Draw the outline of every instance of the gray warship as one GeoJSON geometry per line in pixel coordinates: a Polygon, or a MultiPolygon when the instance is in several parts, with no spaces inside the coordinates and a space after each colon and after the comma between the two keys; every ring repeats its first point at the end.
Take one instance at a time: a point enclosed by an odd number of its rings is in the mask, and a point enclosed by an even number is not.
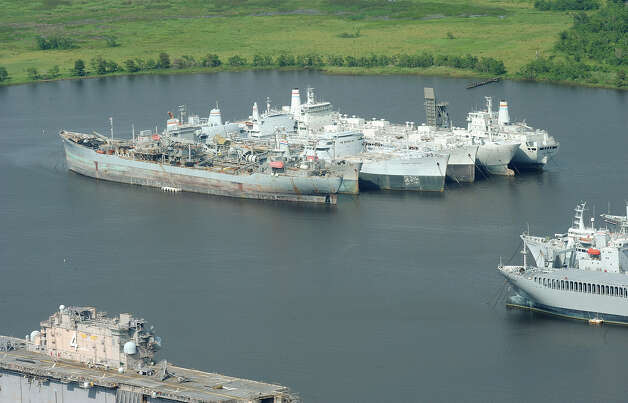
{"type": "Polygon", "coordinates": [[[592,218],[590,227],[584,221],[585,203],[577,206],[573,225],[565,234],[556,234],[552,237],[537,237],[525,233],[520,237],[524,240],[523,264],[507,266],[500,264],[497,270],[504,276],[515,291],[515,295],[510,298],[509,306],[533,310],[569,318],[586,320],[593,324],[610,323],[628,325],[628,204],[626,208],[626,216],[602,215],[603,220],[615,227],[613,231],[607,228],[596,228],[592,218]],[[528,248],[532,253],[536,264],[527,266],[527,252],[528,248]]]}
{"type": "Polygon", "coordinates": [[[545,166],[558,152],[560,144],[554,137],[549,135],[547,131],[530,127],[526,122],[511,122],[508,102],[501,99],[498,112],[492,111],[492,97],[485,97],[487,106],[486,110],[469,113],[467,117],[468,126],[467,130],[474,138],[483,139],[491,138],[495,141],[507,142],[511,141],[519,144],[510,162],[510,166],[519,171],[526,170],[542,170],[545,166]]]}
{"type": "Polygon", "coordinates": [[[22,338],[0,336],[0,402],[48,402],[71,403],[85,402],[104,403],[109,402],[124,403],[156,402],[220,403],[289,403],[297,400],[286,387],[179,367],[164,360],[156,362],[157,353],[161,348],[162,342],[145,320],[127,313],[111,316],[93,307],[67,306],[62,305],[48,319],[41,322],[39,330],[34,330],[22,338]]]}
{"type": "Polygon", "coordinates": [[[360,189],[426,191],[444,191],[444,186],[449,154],[431,151],[411,150],[401,150],[366,143],[362,130],[356,130],[343,124],[337,118],[338,113],[334,111],[331,102],[316,99],[313,88],[308,88],[306,102],[302,104],[298,88],[293,88],[291,94],[291,104],[274,110],[267,97],[266,111],[260,112],[255,103],[251,114],[247,120],[240,122],[248,141],[260,143],[279,136],[287,148],[298,150],[311,160],[322,160],[334,167],[344,177],[339,193],[357,194],[360,189]]]}
{"type": "Polygon", "coordinates": [[[364,127],[352,127],[334,111],[330,102],[316,99],[313,88],[308,88],[306,102],[302,104],[298,88],[293,88],[291,96],[291,105],[282,109],[293,114],[297,127],[298,135],[308,138],[316,138],[330,146],[330,153],[335,158],[341,158],[351,162],[361,164],[359,172],[360,189],[414,191],[432,191],[443,192],[450,154],[439,150],[401,149],[385,144],[376,144],[366,141],[364,127]]]}
{"type": "MultiPolygon", "coordinates": [[[[315,161],[301,161],[295,156],[287,156],[281,151],[266,147],[259,147],[236,144],[216,133],[205,144],[184,139],[186,131],[178,127],[174,130],[169,128],[162,134],[152,134],[131,139],[115,140],[96,133],[90,134],[61,131],[60,136],[63,142],[68,169],[80,174],[98,179],[154,187],[170,191],[184,191],[244,198],[335,204],[344,177],[332,168],[315,161]]],[[[201,124],[196,130],[202,134],[201,124]]],[[[171,116],[169,125],[173,124],[171,116]]]]}

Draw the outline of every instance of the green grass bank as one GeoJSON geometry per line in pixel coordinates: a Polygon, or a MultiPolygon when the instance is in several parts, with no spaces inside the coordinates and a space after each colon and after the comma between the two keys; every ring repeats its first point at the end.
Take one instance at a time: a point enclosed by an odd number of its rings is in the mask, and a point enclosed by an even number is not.
{"type": "MultiPolygon", "coordinates": [[[[39,79],[63,79],[77,76],[72,71],[78,58],[85,62],[87,77],[102,74],[127,74],[133,71],[125,64],[125,60],[158,61],[160,52],[169,55],[170,67],[148,67],[135,74],[230,70],[258,68],[313,68],[331,73],[376,74],[410,73],[473,77],[492,76],[493,72],[478,66],[471,68],[451,62],[442,62],[443,57],[471,55],[477,59],[489,58],[503,62],[507,78],[522,78],[519,73],[523,66],[540,57],[550,57],[556,54],[554,47],[560,32],[569,29],[573,19],[567,12],[539,11],[527,0],[264,0],[46,0],[25,2],[17,0],[0,0],[0,66],[5,68],[9,77],[0,84],[24,83],[39,79]],[[280,53],[295,57],[317,55],[321,63],[283,65],[276,63],[280,53]],[[430,65],[398,62],[399,55],[416,55],[425,53],[437,59],[430,65]],[[67,49],[41,49],[37,39],[63,38],[71,42],[67,49]],[[363,61],[353,65],[346,61],[374,56],[390,59],[372,64],[363,61]],[[99,70],[93,60],[100,59],[116,63],[117,68],[99,70]],[[203,65],[202,60],[209,54],[215,54],[221,62],[220,66],[203,65]],[[333,57],[341,57],[345,62],[341,65],[332,63],[333,57]],[[228,63],[235,56],[240,57],[245,63],[228,63]]],[[[614,70],[595,72],[595,82],[580,82],[589,85],[614,86],[614,70]]]]}

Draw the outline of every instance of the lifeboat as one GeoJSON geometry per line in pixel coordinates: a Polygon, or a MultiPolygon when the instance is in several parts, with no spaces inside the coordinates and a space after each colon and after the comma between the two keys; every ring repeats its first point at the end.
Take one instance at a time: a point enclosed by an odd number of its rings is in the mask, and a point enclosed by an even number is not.
{"type": "Polygon", "coordinates": [[[281,161],[272,161],[271,160],[270,165],[271,168],[280,169],[284,168],[284,163],[281,161]]]}
{"type": "Polygon", "coordinates": [[[591,244],[592,242],[592,238],[585,237],[582,237],[578,239],[583,243],[587,244],[591,244]]]}
{"type": "Polygon", "coordinates": [[[598,249],[593,248],[589,248],[587,251],[587,253],[591,256],[600,256],[601,254],[600,250],[598,249]]]}

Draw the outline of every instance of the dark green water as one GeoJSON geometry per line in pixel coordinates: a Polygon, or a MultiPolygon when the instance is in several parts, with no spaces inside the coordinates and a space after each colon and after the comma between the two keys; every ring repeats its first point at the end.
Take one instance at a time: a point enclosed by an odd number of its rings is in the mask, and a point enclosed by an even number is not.
{"type": "Polygon", "coordinates": [[[60,305],[93,305],[110,312],[132,311],[152,322],[166,344],[161,356],[179,365],[288,385],[308,402],[461,401],[625,401],[628,369],[628,328],[598,327],[505,309],[499,295],[504,282],[495,269],[501,255],[507,261],[519,247],[518,234],[529,224],[534,233],[563,232],[570,224],[575,203],[584,199],[602,213],[610,202],[615,214],[623,213],[623,202],[628,196],[628,92],[507,82],[465,91],[465,80],[403,76],[366,77],[330,76],[304,72],[253,72],[181,76],[150,76],[47,83],[0,88],[0,333],[23,337],[60,305]],[[367,193],[355,198],[342,196],[336,209],[182,194],[174,195],[126,185],[96,181],[66,171],[61,143],[55,133],[61,128],[109,133],[108,117],[113,115],[116,133],[129,132],[132,121],[137,129],[164,125],[166,113],[181,104],[204,116],[217,100],[227,120],[248,116],[253,101],[289,104],[290,88],[312,86],[344,113],[401,121],[424,121],[422,88],[431,85],[442,100],[449,100],[453,119],[461,126],[467,110],[484,105],[483,95],[509,99],[511,118],[525,118],[533,126],[547,129],[562,143],[558,158],[543,174],[483,180],[470,186],[451,185],[443,194],[367,193]]]}

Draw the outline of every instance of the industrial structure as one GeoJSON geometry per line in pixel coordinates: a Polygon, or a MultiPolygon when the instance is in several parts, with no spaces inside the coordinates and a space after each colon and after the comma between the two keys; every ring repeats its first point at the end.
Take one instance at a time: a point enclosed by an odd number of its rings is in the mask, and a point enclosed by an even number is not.
{"type": "Polygon", "coordinates": [[[154,334],[152,326],[148,328],[144,320],[125,313],[112,317],[91,307],[61,307],[41,324],[41,330],[35,330],[23,339],[0,336],[0,402],[44,402],[69,403],[90,401],[98,403],[191,402],[197,403],[206,402],[288,403],[296,400],[286,387],[227,376],[174,366],[163,360],[156,363],[155,354],[161,346],[161,339],[154,334]]]}

